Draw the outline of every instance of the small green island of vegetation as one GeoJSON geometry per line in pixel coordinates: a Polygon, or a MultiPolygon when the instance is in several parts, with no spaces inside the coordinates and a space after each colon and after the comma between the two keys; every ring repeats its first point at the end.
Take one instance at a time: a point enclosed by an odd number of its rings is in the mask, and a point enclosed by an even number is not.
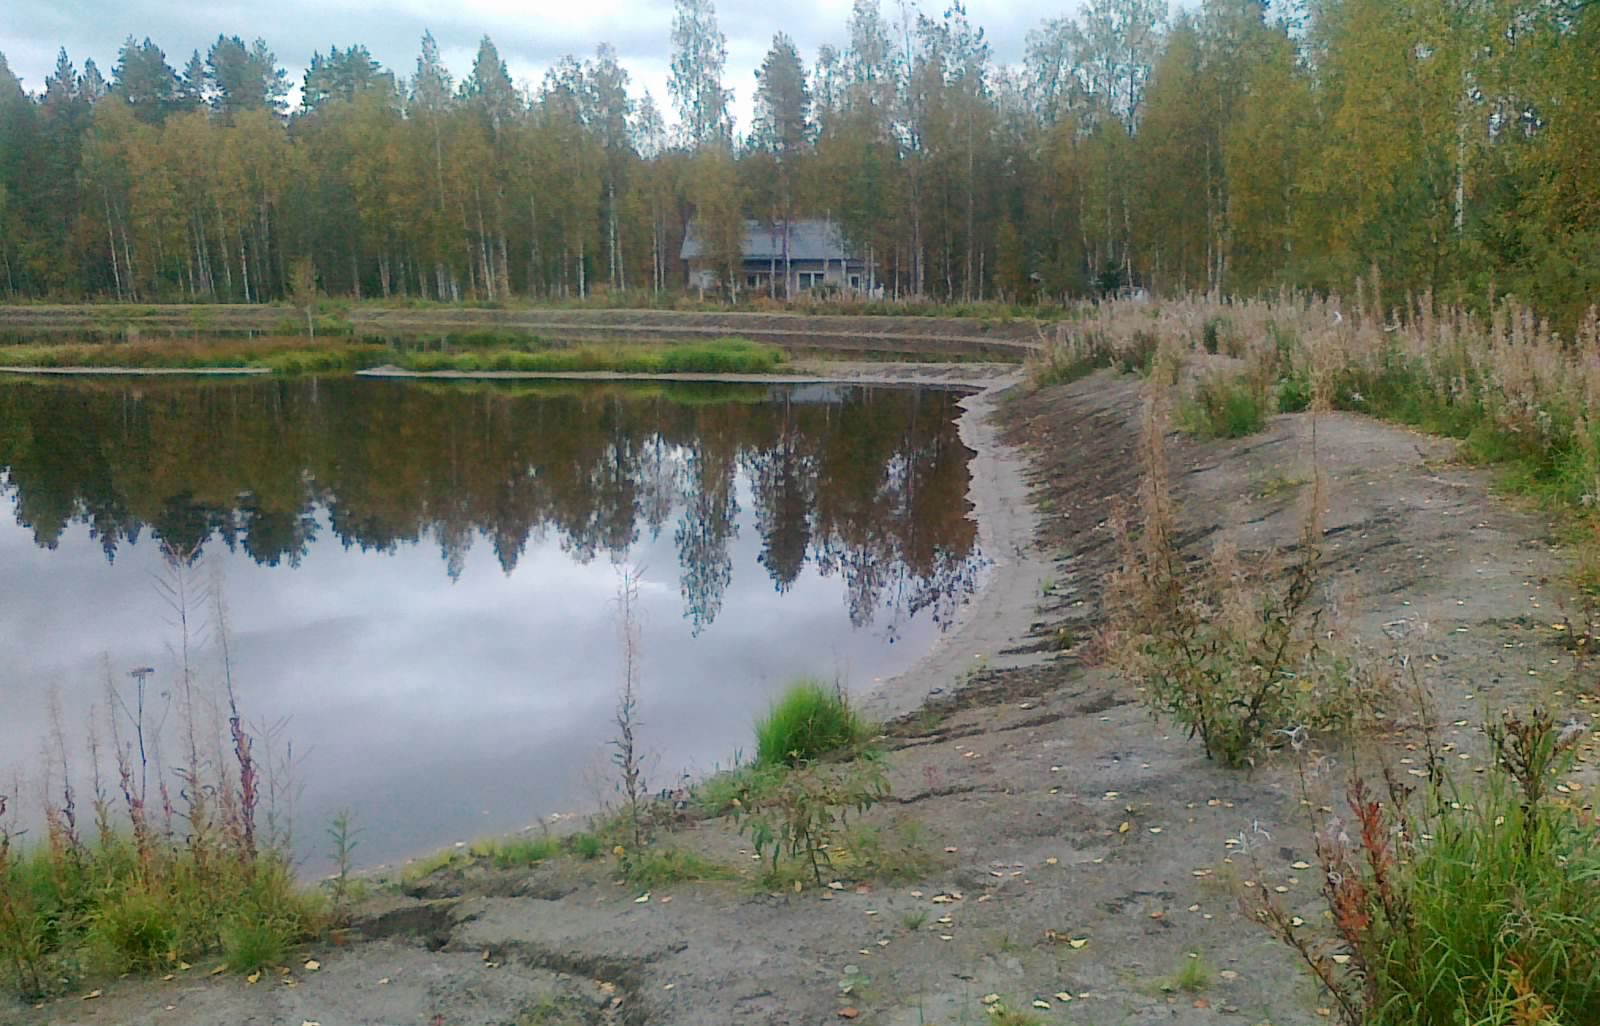
{"type": "Polygon", "coordinates": [[[21,369],[89,369],[180,370],[253,369],[284,376],[351,373],[384,365],[411,372],[618,373],[647,375],[683,373],[708,374],[771,374],[783,367],[787,358],[781,348],[734,337],[698,342],[558,345],[539,341],[473,337],[456,346],[447,343],[394,345],[377,342],[337,339],[321,342],[295,337],[274,336],[251,339],[178,339],[162,341],[24,344],[0,348],[0,366],[21,369]]]}

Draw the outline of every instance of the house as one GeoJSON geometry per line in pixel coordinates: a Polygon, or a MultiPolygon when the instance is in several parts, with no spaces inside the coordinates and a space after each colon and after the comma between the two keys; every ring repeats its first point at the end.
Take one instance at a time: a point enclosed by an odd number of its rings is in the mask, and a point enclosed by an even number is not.
{"type": "MultiPolygon", "coordinates": [[[[742,242],[742,262],[736,286],[739,291],[762,292],[779,298],[827,286],[839,290],[864,291],[868,284],[866,262],[849,253],[838,225],[826,220],[806,220],[768,225],[752,220],[745,221],[742,242]],[[784,279],[786,266],[789,277],[787,291],[784,279]]],[[[723,285],[721,268],[713,266],[695,223],[689,224],[680,254],[687,268],[687,287],[703,291],[716,291],[723,285]]]]}

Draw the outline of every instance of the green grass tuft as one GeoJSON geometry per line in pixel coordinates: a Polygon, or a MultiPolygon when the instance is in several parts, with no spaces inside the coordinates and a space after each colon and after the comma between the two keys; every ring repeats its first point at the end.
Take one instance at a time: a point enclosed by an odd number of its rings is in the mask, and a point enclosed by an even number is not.
{"type": "Polygon", "coordinates": [[[870,727],[855,714],[840,691],[815,680],[800,680],[790,685],[783,695],[756,724],[757,766],[793,765],[859,744],[870,735],[870,727]]]}
{"type": "Polygon", "coordinates": [[[581,832],[569,838],[568,844],[577,856],[585,860],[592,860],[598,857],[603,849],[603,842],[596,834],[589,832],[581,832]]]}
{"type": "Polygon", "coordinates": [[[1243,377],[1231,379],[1215,377],[1198,382],[1193,391],[1178,407],[1178,424],[1184,431],[1203,438],[1240,438],[1259,432],[1264,428],[1270,411],[1268,397],[1255,383],[1243,377]]]}
{"type": "Polygon", "coordinates": [[[693,881],[733,878],[734,873],[730,868],[685,851],[683,850],[648,850],[631,858],[626,865],[625,874],[630,883],[648,888],[693,881]]]}
{"type": "Polygon", "coordinates": [[[559,840],[549,837],[523,838],[502,842],[494,846],[491,857],[497,868],[510,868],[528,866],[544,862],[556,857],[562,852],[559,840]]]}
{"type": "Polygon", "coordinates": [[[1205,959],[1196,954],[1190,954],[1183,961],[1178,970],[1174,975],[1169,988],[1189,993],[1198,993],[1210,986],[1213,971],[1205,959]]]}
{"type": "Polygon", "coordinates": [[[294,938],[280,923],[271,920],[257,921],[238,919],[225,927],[222,934],[222,943],[226,965],[232,971],[238,973],[250,973],[282,964],[294,938]]]}

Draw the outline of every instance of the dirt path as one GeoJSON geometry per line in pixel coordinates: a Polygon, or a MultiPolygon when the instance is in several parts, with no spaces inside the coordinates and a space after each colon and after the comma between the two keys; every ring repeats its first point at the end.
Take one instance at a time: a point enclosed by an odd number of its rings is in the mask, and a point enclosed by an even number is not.
{"type": "MultiPolygon", "coordinates": [[[[1150,718],[1127,685],[1057,649],[1088,635],[1111,556],[1104,524],[1111,499],[1136,487],[1137,380],[1106,375],[1009,401],[987,392],[974,405],[1000,407],[999,422],[968,436],[982,454],[998,436],[1026,446],[1040,523],[1033,544],[1018,547],[1016,568],[1056,563],[1050,595],[1034,585],[1029,601],[1046,607],[1014,623],[1014,667],[995,662],[955,680],[924,676],[922,687],[946,689],[892,728],[889,768],[896,798],[873,814],[877,823],[916,822],[941,866],[910,882],[767,896],[746,880],[665,887],[648,895],[618,884],[608,863],[563,860],[529,870],[446,870],[372,905],[365,921],[366,943],[310,950],[322,968],[251,986],[235,978],[116,983],[98,1000],[69,999],[23,1015],[22,1023],[505,1026],[522,1022],[703,1026],[847,1022],[900,1026],[986,1022],[986,995],[1058,1024],[1316,1024],[1316,995],[1286,954],[1240,913],[1230,884],[1255,877],[1286,889],[1285,900],[1309,920],[1317,916],[1315,875],[1291,867],[1312,854],[1289,770],[1271,765],[1248,775],[1214,768],[1193,743],[1150,718]],[[1193,952],[1215,972],[1199,994],[1163,989],[1193,952]],[[1255,865],[1229,841],[1243,834],[1253,844],[1255,865]]],[[[1378,653],[1399,642],[1426,667],[1464,767],[1482,756],[1465,721],[1520,694],[1563,697],[1565,657],[1548,625],[1559,617],[1561,560],[1545,521],[1490,497],[1485,473],[1451,464],[1448,444],[1354,417],[1330,416],[1316,424],[1317,456],[1330,481],[1324,515],[1330,582],[1352,631],[1378,653]]],[[[1312,421],[1298,414],[1274,419],[1265,433],[1239,442],[1173,442],[1172,472],[1187,539],[1199,552],[1219,530],[1253,551],[1294,540],[1299,499],[1310,477],[1312,421]]],[[[687,823],[664,842],[749,867],[748,844],[720,821],[687,823]]],[[[985,517],[1026,514],[1000,461],[974,475],[995,474],[985,517]]]]}

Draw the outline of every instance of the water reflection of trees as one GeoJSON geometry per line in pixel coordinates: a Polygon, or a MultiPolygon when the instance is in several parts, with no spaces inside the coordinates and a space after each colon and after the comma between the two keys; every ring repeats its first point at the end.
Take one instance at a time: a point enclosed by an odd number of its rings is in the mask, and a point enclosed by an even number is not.
{"type": "Polygon", "coordinates": [[[889,630],[925,609],[942,624],[972,587],[980,564],[965,496],[967,453],[954,430],[953,394],[866,388],[833,402],[819,388],[730,403],[623,390],[577,394],[536,394],[354,382],[259,382],[111,385],[18,383],[0,386],[0,459],[18,518],[41,546],[55,547],[69,524],[85,523],[109,560],[145,532],[184,548],[219,542],[267,565],[297,565],[324,529],[346,547],[392,552],[402,544],[437,543],[450,577],[459,577],[471,546],[482,539],[509,574],[530,544],[553,536],[572,559],[621,558],[633,544],[669,530],[677,548],[685,616],[697,631],[715,620],[732,577],[743,478],[760,544],[757,560],[781,593],[791,587],[807,564],[845,579],[852,623],[866,625],[885,611],[889,630]]]}

